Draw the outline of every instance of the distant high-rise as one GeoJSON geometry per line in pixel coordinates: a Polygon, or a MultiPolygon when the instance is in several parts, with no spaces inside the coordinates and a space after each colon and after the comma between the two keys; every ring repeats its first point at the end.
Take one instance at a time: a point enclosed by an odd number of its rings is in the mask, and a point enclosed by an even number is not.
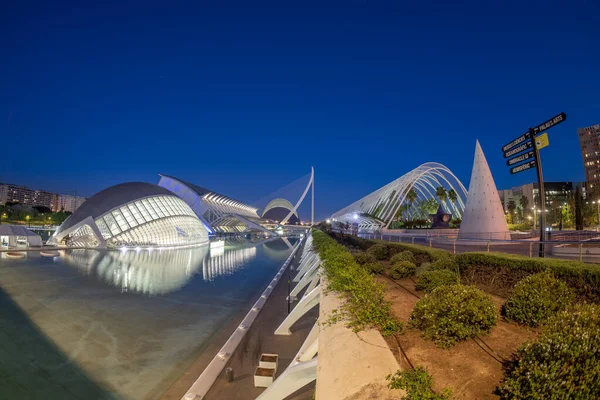
{"type": "Polygon", "coordinates": [[[578,135],[583,159],[588,192],[599,194],[600,192],[600,124],[578,129],[578,135]]]}
{"type": "Polygon", "coordinates": [[[41,190],[31,189],[27,187],[18,185],[0,183],[0,205],[7,203],[17,203],[30,206],[41,206],[46,207],[55,212],[62,211],[67,211],[72,213],[87,200],[83,197],[68,195],[56,194],[41,190]]]}
{"type": "Polygon", "coordinates": [[[77,196],[69,195],[59,194],[55,197],[56,201],[54,205],[53,211],[57,212],[62,211],[69,212],[73,213],[85,202],[86,198],[77,196]]]}

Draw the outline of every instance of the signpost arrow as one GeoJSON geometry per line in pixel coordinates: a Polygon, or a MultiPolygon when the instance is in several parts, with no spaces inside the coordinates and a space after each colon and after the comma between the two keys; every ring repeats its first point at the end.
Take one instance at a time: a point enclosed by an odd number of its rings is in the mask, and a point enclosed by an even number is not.
{"type": "Polygon", "coordinates": [[[531,140],[527,142],[522,144],[504,153],[504,157],[507,158],[519,153],[525,150],[531,149],[533,145],[531,140]]]}
{"type": "Polygon", "coordinates": [[[551,128],[556,125],[565,121],[566,119],[566,115],[564,112],[559,114],[545,122],[533,128],[534,134],[537,135],[538,133],[551,128]]]}
{"type": "Polygon", "coordinates": [[[535,159],[520,165],[511,168],[510,170],[511,174],[515,174],[521,172],[534,168],[536,165],[536,161],[535,159]]]}
{"type": "Polygon", "coordinates": [[[507,165],[509,166],[520,163],[521,162],[527,160],[534,159],[535,157],[535,152],[533,151],[529,151],[529,152],[521,154],[515,157],[508,160],[507,161],[507,165]]]}
{"type": "Polygon", "coordinates": [[[531,139],[531,135],[530,132],[527,132],[504,146],[503,145],[502,151],[506,152],[508,150],[520,144],[521,144],[527,140],[531,139]]]}

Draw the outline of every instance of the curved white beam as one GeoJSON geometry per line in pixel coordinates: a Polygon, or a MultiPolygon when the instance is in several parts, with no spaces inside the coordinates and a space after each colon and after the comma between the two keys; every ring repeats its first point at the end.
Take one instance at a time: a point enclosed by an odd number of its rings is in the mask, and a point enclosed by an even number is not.
{"type": "Polygon", "coordinates": [[[288,214],[279,224],[284,225],[288,220],[291,216],[295,214],[297,209],[304,199],[309,189],[313,183],[314,179],[314,167],[311,167],[311,176],[307,186],[306,187],[302,195],[299,200],[294,207],[288,214]]]}

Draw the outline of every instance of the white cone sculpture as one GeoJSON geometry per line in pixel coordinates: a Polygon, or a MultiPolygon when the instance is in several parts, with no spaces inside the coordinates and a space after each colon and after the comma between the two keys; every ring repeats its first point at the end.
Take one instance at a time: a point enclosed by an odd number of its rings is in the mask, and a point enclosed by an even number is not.
{"type": "Polygon", "coordinates": [[[459,233],[459,239],[509,240],[510,236],[503,207],[487,162],[478,140],[476,143],[475,156],[465,209],[459,233]]]}

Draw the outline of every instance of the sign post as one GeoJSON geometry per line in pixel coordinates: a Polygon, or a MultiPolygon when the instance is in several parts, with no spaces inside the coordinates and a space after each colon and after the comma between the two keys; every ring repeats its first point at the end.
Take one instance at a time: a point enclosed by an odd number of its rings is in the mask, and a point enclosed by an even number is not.
{"type": "MultiPolygon", "coordinates": [[[[539,256],[543,258],[545,254],[544,251],[545,231],[545,220],[546,214],[545,209],[546,205],[545,196],[544,182],[543,177],[541,160],[537,143],[534,137],[533,144],[533,148],[534,150],[537,168],[536,167],[537,172],[538,188],[540,196],[541,209],[540,214],[540,231],[539,256]]],[[[529,132],[531,133],[533,138],[534,129],[530,128],[529,132]]],[[[534,205],[535,208],[535,202],[534,205]]]]}
{"type": "Polygon", "coordinates": [[[546,200],[541,159],[539,150],[549,145],[548,134],[542,132],[566,120],[566,113],[561,113],[535,127],[530,129],[525,133],[502,147],[505,158],[509,158],[506,164],[511,167],[510,172],[514,174],[534,168],[536,168],[541,207],[540,216],[540,232],[539,257],[544,257],[545,226],[546,224],[546,200]]]}

